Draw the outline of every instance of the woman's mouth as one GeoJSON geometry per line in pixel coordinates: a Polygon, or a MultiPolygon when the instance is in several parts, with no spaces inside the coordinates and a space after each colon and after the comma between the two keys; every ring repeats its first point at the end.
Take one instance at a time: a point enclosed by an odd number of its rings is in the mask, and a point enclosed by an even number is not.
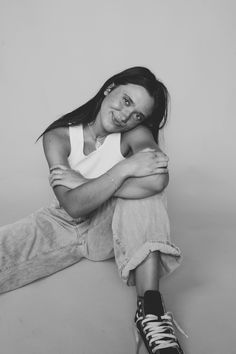
{"type": "Polygon", "coordinates": [[[125,126],[119,122],[115,117],[113,111],[112,113],[112,120],[115,126],[119,127],[120,128],[125,126]]]}
{"type": "Polygon", "coordinates": [[[112,111],[112,120],[115,126],[119,127],[123,127],[122,126],[119,122],[119,120],[118,122],[114,115],[112,111]]]}

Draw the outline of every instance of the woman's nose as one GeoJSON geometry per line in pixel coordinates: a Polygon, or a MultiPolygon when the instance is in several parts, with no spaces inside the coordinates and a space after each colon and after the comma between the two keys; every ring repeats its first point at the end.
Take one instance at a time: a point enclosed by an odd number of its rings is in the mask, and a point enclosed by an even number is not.
{"type": "Polygon", "coordinates": [[[123,111],[122,109],[121,116],[121,121],[124,123],[126,123],[129,119],[131,115],[131,113],[129,109],[124,109],[123,111]]]}
{"type": "Polygon", "coordinates": [[[125,123],[129,120],[129,115],[127,114],[122,114],[121,119],[122,122],[125,123]]]}

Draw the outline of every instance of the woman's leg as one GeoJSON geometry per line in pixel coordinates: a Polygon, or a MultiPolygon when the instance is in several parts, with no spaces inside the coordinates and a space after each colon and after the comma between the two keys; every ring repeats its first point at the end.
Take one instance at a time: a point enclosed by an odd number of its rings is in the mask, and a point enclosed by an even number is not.
{"type": "Polygon", "coordinates": [[[135,280],[137,295],[139,296],[143,296],[146,291],[149,290],[159,290],[159,280],[160,276],[159,263],[159,251],[154,251],[149,254],[142,263],[138,265],[134,271],[135,275],[135,280]]]}
{"type": "Polygon", "coordinates": [[[121,278],[130,285],[136,285],[137,291],[137,309],[135,317],[135,325],[143,339],[149,353],[155,353],[166,354],[173,354],[182,353],[181,349],[175,335],[173,333],[172,319],[165,313],[161,296],[158,290],[159,282],[159,277],[172,271],[180,264],[180,250],[171,243],[169,232],[169,222],[165,205],[165,197],[163,194],[139,200],[129,200],[112,198],[106,202],[92,214],[90,216],[89,226],[85,237],[86,249],[85,257],[94,261],[98,261],[110,258],[115,254],[116,261],[121,278]],[[152,332],[150,335],[150,328],[152,332]]]}
{"type": "Polygon", "coordinates": [[[166,210],[165,197],[164,193],[147,198],[138,200],[118,200],[116,206],[113,218],[113,225],[114,247],[117,265],[122,279],[130,285],[136,285],[137,295],[137,310],[135,316],[135,323],[138,343],[142,339],[149,353],[172,354],[183,353],[174,332],[172,320],[169,314],[165,312],[161,295],[159,291],[159,281],[160,277],[174,270],[180,264],[180,250],[175,246],[171,242],[169,231],[169,222],[166,210]]]}
{"type": "Polygon", "coordinates": [[[150,266],[154,273],[148,281],[158,282],[159,278],[166,274],[170,273],[178,267],[181,261],[181,251],[172,242],[170,236],[169,220],[166,208],[165,194],[161,193],[147,198],[134,200],[124,199],[117,199],[115,210],[113,216],[112,226],[114,243],[114,250],[116,261],[121,278],[129,285],[135,285],[137,277],[139,282],[138,286],[141,292],[141,283],[147,280],[142,274],[149,273],[150,266]]]}
{"type": "Polygon", "coordinates": [[[83,256],[83,250],[84,246],[82,234],[78,235],[76,223],[63,209],[51,207],[52,208],[43,208],[39,210],[27,217],[22,219],[15,223],[0,227],[0,293],[2,293],[13,290],[43,277],[45,277],[65,268],[79,261],[83,256]]]}

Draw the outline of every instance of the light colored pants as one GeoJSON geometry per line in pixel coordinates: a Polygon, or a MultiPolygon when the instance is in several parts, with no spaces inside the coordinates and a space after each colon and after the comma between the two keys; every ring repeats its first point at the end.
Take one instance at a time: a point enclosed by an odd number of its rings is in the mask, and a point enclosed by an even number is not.
{"type": "Polygon", "coordinates": [[[122,279],[130,285],[135,284],[133,271],[152,251],[160,251],[160,260],[161,276],[174,270],[179,264],[181,259],[180,250],[170,242],[169,223],[165,202],[165,194],[161,193],[148,198],[133,200],[111,198],[95,211],[82,220],[74,220],[64,210],[55,204],[47,208],[43,208],[13,224],[7,225],[0,228],[0,293],[9,291],[25,285],[40,278],[48,276],[69,266],[85,258],[95,261],[99,261],[115,257],[119,273],[122,279]]]}

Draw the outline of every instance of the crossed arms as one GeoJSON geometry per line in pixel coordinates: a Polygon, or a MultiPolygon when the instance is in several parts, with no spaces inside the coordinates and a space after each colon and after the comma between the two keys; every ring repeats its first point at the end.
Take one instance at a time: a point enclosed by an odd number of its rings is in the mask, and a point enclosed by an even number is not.
{"type": "Polygon", "coordinates": [[[43,144],[46,158],[51,172],[49,181],[60,204],[72,217],[77,218],[88,214],[97,208],[112,196],[133,199],[140,199],[162,192],[167,185],[169,180],[167,168],[168,158],[159,148],[155,142],[150,131],[143,126],[139,126],[134,129],[126,133],[126,138],[132,153],[132,155],[114,166],[106,173],[94,179],[87,179],[78,172],[71,169],[68,162],[68,157],[70,153],[70,143],[67,128],[58,128],[45,134],[43,140],[43,144]]]}

